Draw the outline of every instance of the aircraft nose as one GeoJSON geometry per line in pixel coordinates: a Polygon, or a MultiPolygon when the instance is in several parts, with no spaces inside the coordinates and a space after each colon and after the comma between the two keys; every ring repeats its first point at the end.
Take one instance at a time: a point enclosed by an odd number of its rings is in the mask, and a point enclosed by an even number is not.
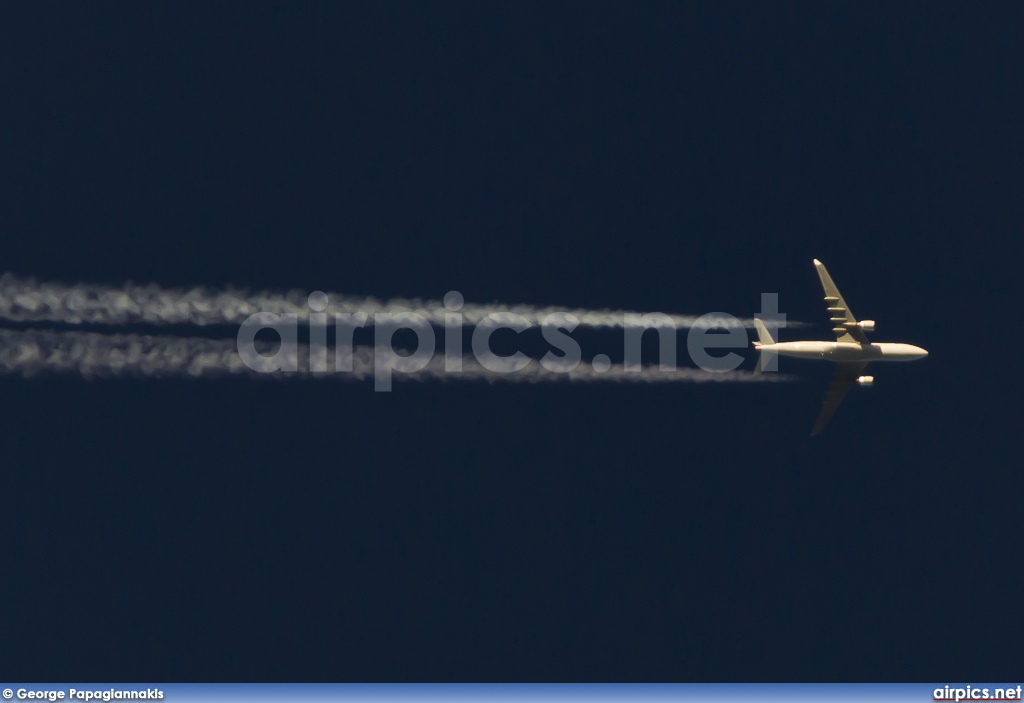
{"type": "Polygon", "coordinates": [[[918,347],[917,348],[917,349],[921,356],[923,358],[928,356],[928,351],[922,348],[918,347]]]}

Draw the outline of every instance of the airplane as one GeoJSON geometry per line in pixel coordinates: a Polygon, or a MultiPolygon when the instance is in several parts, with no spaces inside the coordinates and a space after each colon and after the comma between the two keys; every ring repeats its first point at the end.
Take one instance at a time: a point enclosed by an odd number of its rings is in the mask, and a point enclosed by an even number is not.
{"type": "Polygon", "coordinates": [[[810,436],[819,435],[853,385],[872,386],[874,376],[861,375],[866,366],[873,361],[910,361],[926,357],[928,353],[925,349],[905,343],[870,343],[864,333],[874,331],[875,323],[872,319],[857,322],[821,260],[813,260],[825,293],[825,300],[836,337],[836,342],[815,341],[776,342],[760,318],[754,320],[759,340],[752,343],[760,354],[755,374],[762,371],[772,353],[792,357],[830,360],[836,363],[836,369],[821,410],[810,436]]]}

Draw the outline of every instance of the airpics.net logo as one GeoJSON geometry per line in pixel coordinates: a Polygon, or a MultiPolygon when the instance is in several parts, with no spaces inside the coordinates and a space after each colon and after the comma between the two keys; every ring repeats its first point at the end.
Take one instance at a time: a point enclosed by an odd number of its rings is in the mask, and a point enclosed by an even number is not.
{"type": "MultiPolygon", "coordinates": [[[[257,312],[243,320],[236,338],[238,356],[251,371],[268,374],[296,372],[308,359],[308,369],[313,374],[354,373],[358,362],[371,366],[376,392],[390,392],[394,373],[415,374],[432,366],[440,373],[457,375],[469,372],[470,363],[476,375],[516,375],[535,362],[552,374],[572,374],[584,363],[590,374],[642,374],[641,341],[647,329],[657,332],[659,352],[658,370],[671,372],[677,368],[677,330],[687,328],[686,349],[691,361],[699,370],[715,374],[734,371],[744,362],[744,357],[731,351],[714,353],[710,350],[742,349],[749,345],[745,323],[737,317],[720,311],[706,314],[680,325],[675,317],[662,313],[623,313],[619,324],[624,332],[623,364],[614,366],[609,355],[600,353],[583,363],[581,345],[568,334],[583,323],[574,313],[552,312],[535,321],[510,310],[487,314],[472,324],[471,341],[472,358],[464,364],[464,297],[457,291],[450,291],[443,298],[443,369],[435,357],[437,342],[434,323],[418,312],[349,312],[328,314],[329,298],[320,290],[308,295],[309,314],[301,316],[301,323],[309,328],[309,345],[299,345],[300,314],[257,312]],[[553,348],[537,361],[519,351],[502,357],[491,350],[491,336],[502,329],[520,332],[539,327],[543,338],[553,348]],[[415,351],[401,354],[394,346],[394,336],[403,329],[416,337],[415,351]],[[355,329],[370,327],[375,331],[372,352],[354,346],[355,329]],[[273,352],[258,349],[257,335],[271,329],[281,341],[273,352]],[[330,327],[334,329],[333,355],[327,341],[330,327]]],[[[756,314],[772,333],[786,326],[786,315],[779,312],[777,293],[762,293],[760,311],[756,314]]],[[[777,359],[773,354],[759,370],[769,372],[777,371],[777,359]]]]}
{"type": "Polygon", "coordinates": [[[959,687],[947,686],[935,688],[933,692],[933,700],[940,701],[967,701],[990,700],[1021,700],[1023,685],[1000,687],[978,687],[970,685],[959,687]]]}

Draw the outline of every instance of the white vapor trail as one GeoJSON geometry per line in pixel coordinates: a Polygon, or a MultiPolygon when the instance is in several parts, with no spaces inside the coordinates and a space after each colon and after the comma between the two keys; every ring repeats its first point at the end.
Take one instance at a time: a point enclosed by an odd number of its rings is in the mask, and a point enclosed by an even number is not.
{"type": "MultiPolygon", "coordinates": [[[[247,367],[237,353],[235,339],[212,339],[189,337],[118,334],[43,329],[21,330],[0,329],[0,372],[28,377],[48,373],[74,373],[89,378],[134,377],[173,378],[211,378],[235,375],[252,377],[366,379],[374,377],[374,350],[367,347],[356,347],[351,353],[351,371],[310,372],[308,345],[296,345],[296,372],[259,373],[247,367]]],[[[790,380],[781,374],[764,374],[757,376],[745,371],[713,372],[690,368],[663,370],[657,367],[646,367],[638,371],[626,371],[620,364],[602,368],[582,361],[570,372],[550,371],[535,360],[519,371],[504,373],[487,369],[471,358],[464,359],[462,372],[447,372],[444,367],[444,356],[440,355],[431,359],[423,369],[407,373],[395,371],[393,379],[440,380],[475,379],[504,382],[538,382],[566,380],[580,382],[606,381],[660,383],[683,382],[766,382],[790,380]]]]}
{"type": "MultiPolygon", "coordinates": [[[[3,274],[0,278],[0,320],[15,322],[50,322],[66,324],[92,323],[117,325],[134,323],[215,325],[222,324],[240,324],[252,314],[260,312],[295,314],[299,322],[308,323],[310,311],[307,293],[292,291],[285,294],[230,289],[216,290],[199,287],[188,289],[166,289],[153,284],[145,285],[125,284],[120,287],[102,285],[49,283],[3,274]]],[[[493,305],[465,304],[458,310],[464,325],[477,325],[490,314],[513,313],[523,316],[531,326],[538,326],[550,315],[574,315],[585,327],[641,327],[640,321],[628,320],[626,311],[570,309],[524,305],[493,305]]],[[[361,312],[369,315],[368,324],[372,324],[374,313],[418,313],[433,325],[442,326],[450,312],[441,301],[395,299],[387,301],[329,293],[324,311],[328,315],[361,312]]],[[[696,323],[703,327],[732,327],[737,323],[730,317],[705,319],[698,323],[696,316],[666,315],[649,321],[648,326],[673,325],[678,328],[692,327],[696,323]]],[[[753,327],[753,320],[741,320],[744,327],[753,327]]]]}

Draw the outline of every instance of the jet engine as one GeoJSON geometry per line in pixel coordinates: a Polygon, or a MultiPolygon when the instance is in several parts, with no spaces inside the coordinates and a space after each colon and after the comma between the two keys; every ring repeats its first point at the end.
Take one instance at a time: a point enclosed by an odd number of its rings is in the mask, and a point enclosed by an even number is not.
{"type": "Polygon", "coordinates": [[[874,381],[874,376],[859,376],[856,380],[859,385],[864,386],[872,386],[874,381]]]}
{"type": "Polygon", "coordinates": [[[875,321],[871,320],[864,320],[857,323],[857,324],[863,331],[868,332],[874,331],[875,327],[875,321]]]}

